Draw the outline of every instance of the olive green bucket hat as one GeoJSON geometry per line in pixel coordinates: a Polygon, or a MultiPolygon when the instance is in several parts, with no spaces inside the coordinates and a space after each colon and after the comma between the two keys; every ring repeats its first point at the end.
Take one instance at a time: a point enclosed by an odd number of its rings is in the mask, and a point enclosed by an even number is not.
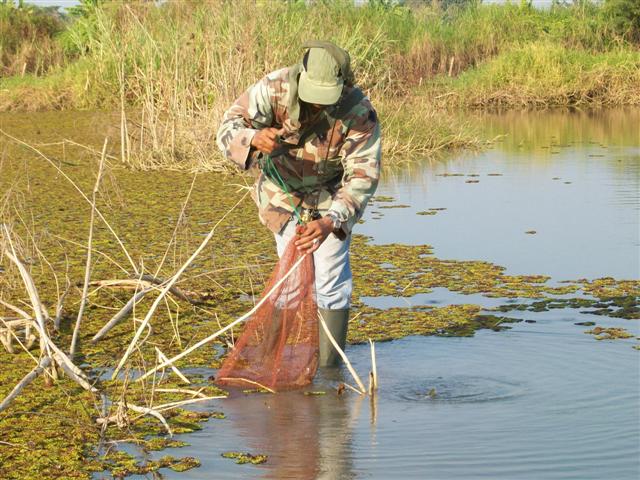
{"type": "Polygon", "coordinates": [[[324,105],[333,105],[339,100],[346,80],[348,81],[351,74],[349,54],[330,42],[318,41],[310,41],[303,46],[309,48],[304,58],[302,71],[300,75],[298,87],[298,95],[301,100],[308,103],[324,105]]]}

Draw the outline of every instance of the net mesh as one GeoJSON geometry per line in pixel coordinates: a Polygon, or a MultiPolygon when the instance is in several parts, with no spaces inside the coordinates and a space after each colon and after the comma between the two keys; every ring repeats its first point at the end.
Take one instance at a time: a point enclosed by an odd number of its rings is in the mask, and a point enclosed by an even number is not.
{"type": "Polygon", "coordinates": [[[318,363],[318,317],[314,286],[314,272],[313,255],[308,255],[304,258],[294,245],[295,235],[286,248],[275,268],[261,298],[269,294],[266,300],[247,321],[244,330],[221,367],[216,377],[216,384],[249,387],[263,386],[276,391],[291,389],[304,386],[310,383],[315,375],[318,363]],[[273,291],[269,293],[291,270],[298,261],[302,262],[273,291]]]}

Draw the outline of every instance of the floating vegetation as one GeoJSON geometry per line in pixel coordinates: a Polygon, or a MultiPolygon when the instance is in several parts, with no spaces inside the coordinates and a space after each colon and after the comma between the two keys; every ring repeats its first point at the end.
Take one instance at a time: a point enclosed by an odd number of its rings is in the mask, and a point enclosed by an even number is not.
{"type": "Polygon", "coordinates": [[[503,174],[499,173],[488,173],[487,176],[503,176],[503,174]]]}
{"type": "Polygon", "coordinates": [[[550,277],[538,275],[509,276],[504,274],[504,268],[488,262],[472,261],[443,260],[433,256],[431,247],[427,245],[405,245],[397,244],[375,245],[369,243],[369,238],[361,235],[353,235],[353,246],[351,255],[354,266],[354,283],[357,294],[361,296],[396,296],[408,297],[421,293],[430,293],[434,287],[443,287],[462,294],[482,294],[488,297],[523,298],[543,298],[549,295],[561,295],[576,292],[580,287],[574,284],[553,287],[546,284],[550,277]],[[396,269],[383,268],[391,263],[396,269]]]}
{"type": "MultiPolygon", "coordinates": [[[[193,457],[187,457],[177,458],[169,455],[161,457],[159,460],[148,460],[145,462],[140,462],[134,457],[122,451],[113,451],[106,455],[102,461],[98,462],[93,462],[90,466],[90,470],[96,472],[109,471],[113,477],[118,478],[126,477],[132,475],[143,475],[157,471],[162,468],[168,468],[177,472],[183,472],[200,466],[201,464],[199,460],[193,457]]],[[[77,478],[75,476],[67,478],[77,478]]]]}
{"type": "Polygon", "coordinates": [[[448,177],[452,177],[465,176],[465,174],[461,173],[452,173],[444,172],[446,173],[437,174],[436,176],[448,177]]]}
{"type": "Polygon", "coordinates": [[[382,205],[377,208],[383,209],[387,209],[404,208],[410,208],[410,205],[400,204],[397,204],[393,205],[382,205]]]}
{"type": "Polygon", "coordinates": [[[326,392],[324,391],[306,391],[305,390],[304,395],[309,396],[321,396],[326,394],[326,392]]]}
{"type": "Polygon", "coordinates": [[[249,453],[237,452],[231,451],[220,454],[225,458],[235,459],[237,464],[245,464],[249,463],[254,464],[261,464],[266,462],[268,458],[267,455],[259,454],[254,455],[249,453]]]}
{"type": "Polygon", "coordinates": [[[465,183],[472,184],[479,183],[479,180],[466,180],[465,183]]]}
{"type": "Polygon", "coordinates": [[[440,207],[438,208],[429,208],[428,210],[417,212],[417,215],[436,215],[439,211],[443,211],[447,209],[445,208],[440,207]]]}
{"type": "Polygon", "coordinates": [[[591,330],[585,331],[585,333],[593,335],[596,340],[608,340],[625,339],[632,338],[634,335],[630,333],[630,332],[623,328],[611,327],[603,327],[597,326],[591,330]]]}
{"type": "Polygon", "coordinates": [[[618,280],[611,277],[604,277],[598,279],[590,280],[584,279],[580,279],[574,282],[582,285],[582,289],[588,294],[603,300],[611,298],[633,296],[640,297],[640,280],[618,280]]]}
{"type": "Polygon", "coordinates": [[[395,198],[390,196],[387,196],[380,195],[376,196],[373,196],[371,199],[372,202],[381,202],[379,203],[386,202],[391,202],[395,201],[395,198]]]}
{"type": "Polygon", "coordinates": [[[148,451],[158,451],[163,450],[167,448],[179,448],[190,445],[187,442],[172,440],[165,437],[157,437],[149,440],[144,443],[144,449],[148,451]]]}
{"type": "Polygon", "coordinates": [[[537,233],[537,231],[533,230],[527,230],[529,231],[525,231],[525,234],[533,235],[537,233]]]}
{"type": "MultiPolygon", "coordinates": [[[[638,304],[639,282],[612,279],[580,280],[551,287],[546,276],[506,275],[503,267],[488,262],[437,259],[428,245],[373,245],[366,236],[354,235],[352,253],[355,289],[354,314],[349,341],[390,340],[410,335],[469,336],[482,327],[500,331],[516,320],[498,315],[484,315],[479,305],[448,305],[432,307],[377,309],[361,304],[359,296],[411,297],[441,287],[460,294],[479,294],[486,297],[520,299],[495,311],[505,313],[513,310],[544,311],[554,308],[581,308],[593,314],[624,318],[640,318],[638,304]],[[549,296],[586,294],[594,298],[555,299],[549,296]]],[[[109,472],[114,476],[155,471],[160,468],[187,469],[197,465],[197,460],[168,458],[144,463],[114,449],[105,457],[97,453],[102,427],[96,423],[95,398],[62,376],[51,389],[35,384],[25,389],[8,410],[0,414],[3,445],[0,449],[0,478],[9,478],[17,471],[25,478],[75,478],[89,471],[109,472]]],[[[176,296],[152,324],[153,344],[142,344],[138,357],[151,366],[156,359],[155,346],[169,357],[245,312],[252,293],[260,290],[276,259],[271,234],[258,223],[254,205],[247,201],[236,209],[233,219],[221,224],[204,257],[190,267],[180,288],[197,293],[204,303],[194,306],[176,296]]],[[[179,217],[180,205],[193,177],[188,175],[159,172],[134,173],[116,169],[109,174],[114,186],[106,187],[99,204],[122,237],[133,259],[144,259],[146,272],[157,269],[171,234],[167,229],[179,217]]],[[[82,276],[85,255],[75,255],[86,238],[86,204],[77,201],[64,184],[50,181],[53,172],[35,163],[29,170],[29,185],[47,186],[29,190],[28,216],[34,219],[35,238],[56,272],[64,272],[67,267],[74,286],[82,276]]],[[[110,399],[119,400],[127,382],[103,380],[131,336],[131,320],[115,326],[99,343],[91,343],[91,336],[133,295],[130,289],[101,286],[90,292],[78,353],[78,361],[110,399]]],[[[193,196],[169,259],[158,275],[169,277],[200,241],[208,226],[198,223],[202,219],[219,218],[238,197],[235,186],[216,176],[202,173],[194,185],[193,196]]],[[[165,428],[155,418],[127,412],[124,430],[110,423],[104,431],[106,442],[129,440],[147,450],[180,447],[183,443],[166,438],[165,428]]],[[[206,383],[205,377],[211,373],[193,374],[187,368],[217,369],[226,349],[241,329],[237,329],[178,364],[194,389],[209,397],[226,393],[206,383]]],[[[110,258],[129,271],[127,261],[102,226],[95,231],[95,248],[103,253],[93,268],[93,279],[135,278],[134,274],[111,263],[110,258]]],[[[0,362],[11,367],[0,370],[0,397],[4,397],[33,366],[33,360],[24,352],[12,355],[0,350],[0,362]]],[[[224,418],[221,412],[195,412],[175,408],[164,415],[173,433],[196,432],[209,418],[224,418]]],[[[59,295],[42,259],[28,258],[43,303],[53,312],[59,295]]],[[[72,288],[59,331],[51,330],[52,341],[67,346],[79,293],[72,288]]],[[[25,294],[15,287],[13,266],[2,262],[2,299],[20,304],[25,294]]],[[[151,385],[129,384],[126,388],[126,402],[146,406],[151,385]]],[[[89,192],[94,180],[90,168],[70,168],[82,188],[89,192]]],[[[19,167],[0,173],[0,187],[6,189],[19,181],[19,167]]],[[[185,387],[168,367],[159,386],[169,390],[185,387]]],[[[184,394],[155,391],[154,405],[183,400],[184,394]]],[[[6,162],[21,164],[30,158],[9,145],[6,162]]],[[[142,312],[149,310],[153,298],[143,298],[135,307],[142,312]]],[[[393,197],[379,196],[376,202],[394,202],[393,197]]],[[[62,149],[51,148],[55,157],[64,158],[62,149]]],[[[75,123],[91,124],[89,116],[75,123]]],[[[30,239],[21,226],[15,230],[30,239]]]]}
{"type": "Polygon", "coordinates": [[[576,309],[580,309],[589,308],[594,310],[584,310],[580,313],[608,316],[616,318],[635,319],[640,319],[640,306],[638,296],[634,295],[607,298],[604,297],[600,299],[578,298],[554,299],[546,299],[526,304],[507,304],[496,308],[497,311],[507,312],[516,310],[521,311],[542,312],[554,309],[563,309],[567,308],[576,309]]]}
{"type": "Polygon", "coordinates": [[[441,307],[420,306],[411,308],[401,308],[377,309],[372,307],[360,305],[353,305],[358,315],[356,319],[350,323],[349,335],[348,339],[350,343],[366,343],[369,338],[375,341],[388,341],[412,335],[461,336],[472,336],[477,329],[491,329],[495,331],[499,331],[509,328],[503,324],[519,322],[522,320],[492,315],[480,315],[481,307],[477,305],[449,305],[441,307]]]}

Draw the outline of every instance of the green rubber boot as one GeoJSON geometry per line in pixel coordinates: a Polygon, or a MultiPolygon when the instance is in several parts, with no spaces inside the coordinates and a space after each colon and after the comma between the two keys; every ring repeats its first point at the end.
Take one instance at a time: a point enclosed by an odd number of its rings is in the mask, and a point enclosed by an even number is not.
{"type": "MultiPolygon", "coordinates": [[[[319,311],[333,337],[336,341],[342,350],[344,350],[347,336],[349,315],[349,309],[331,310],[323,309],[319,309],[319,311]]],[[[340,365],[341,361],[340,355],[331,342],[320,323],[319,324],[319,366],[323,367],[340,365]]]]}

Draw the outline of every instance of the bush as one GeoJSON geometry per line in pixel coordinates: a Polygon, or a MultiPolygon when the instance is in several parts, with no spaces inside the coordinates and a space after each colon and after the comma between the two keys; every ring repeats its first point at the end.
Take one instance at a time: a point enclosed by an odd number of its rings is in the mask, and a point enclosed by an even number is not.
{"type": "Polygon", "coordinates": [[[64,56],[61,48],[54,39],[55,35],[63,31],[66,24],[56,8],[41,8],[30,5],[18,8],[11,3],[1,3],[0,8],[0,76],[21,75],[32,73],[39,75],[46,74],[52,66],[62,63],[64,56]]]}
{"type": "Polygon", "coordinates": [[[637,44],[640,44],[640,1],[636,0],[606,0],[605,7],[605,11],[618,34],[637,44]]]}

